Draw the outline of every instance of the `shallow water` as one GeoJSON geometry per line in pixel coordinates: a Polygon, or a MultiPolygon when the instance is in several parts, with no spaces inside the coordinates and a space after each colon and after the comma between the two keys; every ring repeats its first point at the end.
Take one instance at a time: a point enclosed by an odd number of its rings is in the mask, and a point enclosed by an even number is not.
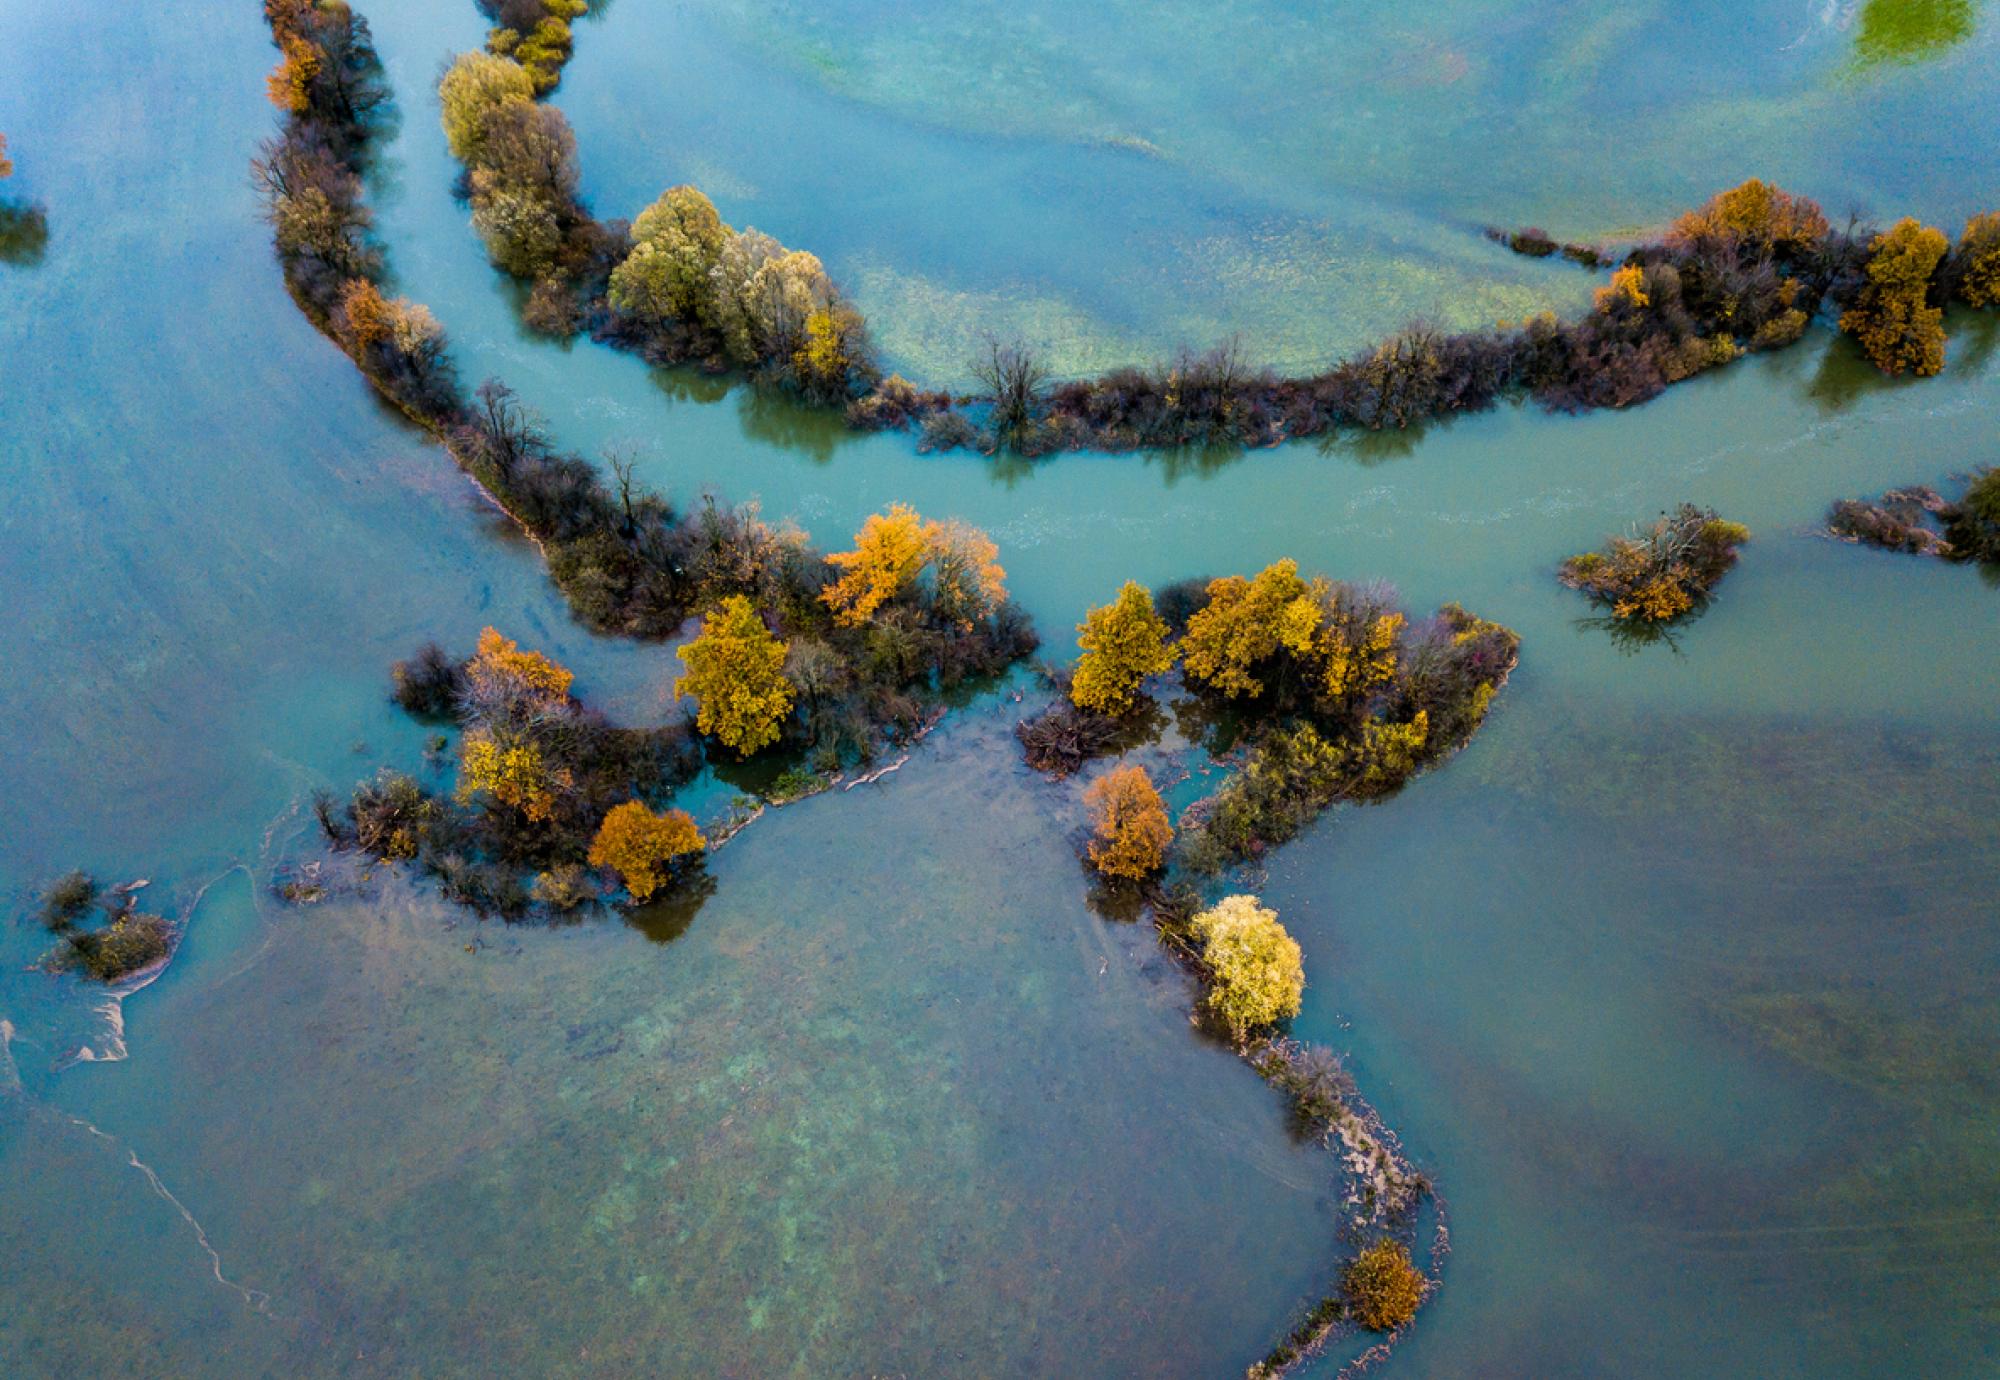
{"type": "MultiPolygon", "coordinates": [[[[6,438],[0,785],[0,888],[14,896],[75,862],[202,904],[176,965],[125,1006],[127,1059],[78,1067],[110,1034],[86,993],[25,969],[41,948],[31,925],[1,928],[0,1338],[11,1372],[977,1374],[1233,1373],[1264,1348],[1335,1263],[1325,1161],[1291,1143],[1264,1088],[1186,1027],[1183,983],[1143,931],[1092,914],[1056,795],[1017,766],[1004,694],[975,705],[882,784],[773,812],[715,857],[716,892],[697,911],[551,931],[476,925],[386,876],[327,906],[293,912],[262,889],[273,860],[304,851],[303,794],[418,755],[423,734],[384,702],[385,664],[428,636],[463,647],[487,621],[577,667],[585,696],[638,718],[664,713],[662,652],[598,641],[570,625],[533,559],[285,300],[245,181],[270,53],[253,6],[110,15],[1,4],[20,46],[0,103],[24,191],[48,204],[53,238],[39,266],[0,269],[0,431],[6,438]]],[[[1995,1175],[2000,594],[1974,572],[1854,550],[1810,534],[1828,500],[1988,462],[1999,399],[1989,324],[1958,320],[1946,378],[1884,386],[1828,337],[1706,377],[1633,414],[1570,419],[1513,409],[1400,441],[1220,457],[1069,457],[1034,467],[913,454],[906,437],[849,438],[813,415],[604,352],[529,342],[456,207],[426,85],[440,55],[479,36],[470,4],[371,7],[405,119],[378,195],[401,289],[438,310],[472,379],[501,372],[577,447],[639,442],[650,474],[685,498],[709,484],[836,541],[891,498],[986,525],[1051,644],[1120,582],[1249,569],[1285,553],[1342,577],[1392,579],[1415,609],[1454,598],[1524,634],[1524,663],[1471,749],[1391,802],[1331,818],[1275,858],[1265,890],[1307,952],[1306,1036],[1335,1044],[1453,1206],[1448,1284],[1386,1374],[1991,1374],[2000,1187],[1995,1175]],[[1716,606],[1671,646],[1621,652],[1549,576],[1558,558],[1682,498],[1712,504],[1757,532],[1716,606]]],[[[1478,314],[1581,299],[1587,276],[1502,255],[1466,232],[1483,218],[1585,233],[1656,218],[1749,170],[1949,222],[1994,185],[1990,29],[1920,63],[1854,71],[1862,21],[1849,10],[1550,7],[1531,22],[1470,4],[1431,19],[1245,4],[1082,19],[1011,6],[1002,45],[986,8],[617,4],[584,26],[563,93],[603,215],[694,175],[731,216],[820,251],[857,287],[901,366],[947,375],[967,334],[1041,321],[1074,360],[1126,359],[1227,328],[1282,361],[1316,358],[1475,285],[1478,314]],[[1242,258],[1257,225],[1280,225],[1317,296],[1191,270],[1190,243],[1242,258]],[[1497,151],[1480,130],[1532,81],[1547,107],[1497,151]],[[1354,153],[1363,87],[1397,137],[1354,153]],[[1375,81],[1396,44],[1429,54],[1405,83],[1375,81]],[[1628,52],[1683,54],[1629,74],[1628,52]],[[1134,40],[1077,43],[1076,22],[1134,40]]]]}

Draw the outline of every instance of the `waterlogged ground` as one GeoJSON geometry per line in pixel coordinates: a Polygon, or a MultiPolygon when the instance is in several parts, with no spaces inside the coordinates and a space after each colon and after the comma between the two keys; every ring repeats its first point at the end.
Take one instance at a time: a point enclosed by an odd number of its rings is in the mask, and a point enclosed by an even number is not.
{"type": "MultiPolygon", "coordinates": [[[[0,121],[52,234],[40,265],[0,268],[1,583],[2,891],[12,898],[76,862],[198,908],[181,956],[115,1025],[82,990],[31,971],[38,931],[0,925],[0,1352],[9,1374],[1235,1374],[1334,1265],[1325,1162],[1293,1144],[1255,1079],[1184,1026],[1184,987],[1145,932],[1092,914],[1057,797],[1016,765],[1006,692],[975,702],[896,775],[768,815],[719,854],[701,907],[555,931],[475,925],[386,873],[317,909],[290,911],[263,890],[274,861],[308,852],[301,798],[422,750],[383,696],[385,663],[427,636],[464,647],[488,621],[577,667],[585,696],[639,719],[665,712],[663,656],[572,628],[533,560],[299,318],[279,288],[241,169],[271,120],[260,86],[270,56],[254,5],[90,13],[0,2],[16,41],[0,121]]],[[[1453,598],[1524,633],[1524,663],[1474,746],[1392,802],[1331,819],[1276,857],[1262,886],[1306,949],[1305,1036],[1335,1044],[1452,1204],[1449,1283],[1385,1374],[1989,1376],[2000,1364],[1990,1284],[2000,1266],[2000,940],[1991,899],[2000,880],[2000,592],[1975,572],[1857,551],[1810,534],[1827,501],[1990,462],[2000,388],[1992,327],[1958,320],[1946,378],[1887,387],[1823,334],[1617,417],[1507,411],[1410,439],[1223,457],[1069,457],[1037,467],[915,456],[904,438],[849,439],[809,414],[597,350],[528,341],[463,221],[425,90],[439,56],[478,38],[470,4],[372,7],[404,122],[377,192],[401,288],[439,311],[473,378],[503,372],[573,445],[639,444],[650,475],[685,498],[709,484],[834,541],[891,498],[984,524],[1052,642],[1120,581],[1248,569],[1285,553],[1342,576],[1392,579],[1418,609],[1453,598]],[[1549,576],[1556,559],[1681,498],[1714,504],[1758,534],[1715,608],[1673,646],[1621,650],[1549,576]]],[[[1583,295],[1583,275],[1494,255],[1461,226],[1492,218],[1581,231],[1651,220],[1748,171],[1946,222],[1993,197],[1991,28],[1977,7],[1897,6],[1342,13],[1254,4],[1078,17],[1049,8],[616,4],[580,31],[564,93],[601,213],[692,175],[730,215],[822,252],[857,287],[899,360],[949,373],[962,336],[1032,323],[1092,364],[1239,327],[1271,357],[1312,360],[1421,308],[1478,301],[1467,319],[1583,295]],[[1204,235],[1246,264],[1297,263],[1303,290],[1189,266],[1204,235]],[[1296,250],[1252,259],[1254,225],[1296,250]]]]}

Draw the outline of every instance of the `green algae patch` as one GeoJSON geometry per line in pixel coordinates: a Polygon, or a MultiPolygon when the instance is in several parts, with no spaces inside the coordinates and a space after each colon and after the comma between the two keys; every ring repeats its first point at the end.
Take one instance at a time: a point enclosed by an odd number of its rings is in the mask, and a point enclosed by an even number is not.
{"type": "Polygon", "coordinates": [[[1971,37],[1976,25],[1973,0],[1869,0],[1861,14],[1855,38],[1855,58],[1864,66],[1914,63],[1937,58],[1971,37]]]}

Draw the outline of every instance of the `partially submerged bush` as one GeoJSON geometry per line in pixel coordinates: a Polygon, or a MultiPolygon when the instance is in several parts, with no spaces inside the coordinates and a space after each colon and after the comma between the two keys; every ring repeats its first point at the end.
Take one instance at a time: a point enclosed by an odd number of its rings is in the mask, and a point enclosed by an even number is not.
{"type": "Polygon", "coordinates": [[[60,944],[43,961],[51,971],[75,971],[95,981],[110,984],[124,980],[166,959],[172,950],[174,927],[166,918],[137,910],[129,888],[115,889],[103,902],[107,924],[97,929],[84,928],[82,922],[100,897],[100,887],[90,875],[79,870],[61,877],[44,891],[38,916],[45,927],[62,938],[60,944]]]}
{"type": "Polygon", "coordinates": [[[1303,1135],[1322,1135],[1341,1113],[1348,1099],[1357,1095],[1356,1083],[1337,1054],[1322,1045],[1302,1045],[1290,1040],[1273,1041],[1255,1061],[1261,1075],[1288,1097],[1295,1131],[1303,1135]]]}
{"type": "Polygon", "coordinates": [[[675,809],[657,813],[635,799],[616,806],[606,814],[590,846],[588,860],[592,866],[611,868],[635,900],[644,902],[664,885],[680,861],[703,852],[708,843],[687,812],[675,809]]]}
{"type": "Polygon", "coordinates": [[[1423,1275],[1412,1263],[1406,1246],[1385,1237],[1362,1251],[1348,1264],[1342,1280],[1351,1311],[1363,1327],[1380,1332],[1395,1332],[1413,1319],[1428,1287],[1423,1275]]]}
{"type": "Polygon", "coordinates": [[[1961,559],[2000,563],[2000,467],[1988,467],[1976,475],[1962,498],[1946,512],[1946,529],[1954,556],[1961,559]]]}
{"type": "Polygon", "coordinates": [[[395,663],[392,669],[393,695],[399,705],[410,714],[425,717],[443,717],[453,712],[463,684],[463,668],[434,642],[427,642],[409,659],[395,663]]]}
{"type": "Polygon", "coordinates": [[[1560,566],[1559,580],[1610,606],[1614,618],[1656,623],[1671,621],[1706,603],[1713,588],[1735,563],[1737,548],[1750,538],[1748,528],[1720,519],[1714,511],[1684,503],[1674,513],[1663,515],[1647,532],[1612,538],[1603,550],[1570,557],[1560,566]]]}
{"type": "Polygon", "coordinates": [[[1033,770],[1064,776],[1072,774],[1085,762],[1110,750],[1120,735],[1119,722],[1109,716],[1068,703],[1059,703],[1035,718],[1016,725],[1016,734],[1023,745],[1027,763],[1033,770]]]}
{"type": "Polygon", "coordinates": [[[1094,834],[1087,851],[1092,865],[1106,877],[1139,881],[1162,868],[1173,835],[1164,804],[1144,767],[1129,765],[1113,769],[1092,783],[1084,798],[1092,814],[1094,834]]]}
{"type": "Polygon", "coordinates": [[[1936,491],[1923,485],[1889,491],[1872,503],[1853,500],[1839,500],[1833,504],[1828,517],[1828,531],[1840,539],[1892,551],[1941,556],[1950,553],[1951,545],[1943,535],[1942,516],[1949,506],[1936,491]]]}
{"type": "Polygon", "coordinates": [[[1218,1024],[1235,1039],[1298,1014],[1304,984],[1301,951],[1279,922],[1275,912],[1259,905],[1255,896],[1235,894],[1193,917],[1190,928],[1202,944],[1201,957],[1210,977],[1205,1007],[1218,1024]]]}

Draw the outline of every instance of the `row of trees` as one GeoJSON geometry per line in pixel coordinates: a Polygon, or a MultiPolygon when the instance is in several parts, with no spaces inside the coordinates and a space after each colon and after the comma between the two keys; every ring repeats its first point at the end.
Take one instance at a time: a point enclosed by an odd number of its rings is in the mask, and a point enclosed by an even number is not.
{"type": "Polygon", "coordinates": [[[1857,225],[1836,231],[1815,202],[1752,179],[1677,219],[1659,243],[1638,246],[1619,264],[1589,313],[1570,323],[1545,314],[1513,328],[1453,334],[1419,323],[1315,376],[1288,378],[1250,367],[1233,344],[1202,354],[1182,353],[1162,369],[1128,368],[1051,387],[1047,367],[1023,346],[990,344],[972,365],[984,391],[986,427],[931,399],[910,407],[910,384],[890,378],[848,409],[856,426],[921,426],[927,448],[1006,446],[1029,455],[1070,448],[1121,449],[1223,444],[1252,446],[1344,428],[1405,429],[1523,396],[1570,411],[1634,405],[1691,376],[1749,353],[1791,345],[1825,307],[1885,373],[1935,374],[1943,364],[1942,310],[1953,303],[1982,308],[2000,303],[2000,212],[1972,217],[1954,247],[1940,232],[1904,220],[1881,234],[1857,225]]]}

